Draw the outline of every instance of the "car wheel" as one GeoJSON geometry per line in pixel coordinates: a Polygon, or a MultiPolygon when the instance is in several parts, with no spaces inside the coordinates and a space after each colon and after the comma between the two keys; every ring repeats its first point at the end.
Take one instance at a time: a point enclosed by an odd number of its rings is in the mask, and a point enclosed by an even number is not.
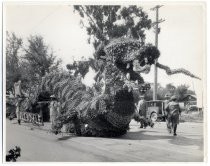
{"type": "Polygon", "coordinates": [[[157,119],[158,117],[156,112],[152,112],[154,113],[151,113],[150,118],[152,121],[153,122],[157,121],[157,119]]]}

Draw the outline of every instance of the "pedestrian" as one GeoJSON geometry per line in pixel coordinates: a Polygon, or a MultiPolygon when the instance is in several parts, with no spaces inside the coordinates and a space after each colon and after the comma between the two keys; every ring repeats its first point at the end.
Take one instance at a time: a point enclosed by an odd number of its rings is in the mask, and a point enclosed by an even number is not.
{"type": "Polygon", "coordinates": [[[49,107],[50,109],[50,117],[51,125],[53,126],[55,124],[55,120],[58,113],[58,103],[53,97],[55,96],[52,97],[51,95],[52,101],[51,99],[49,107]]]}
{"type": "Polygon", "coordinates": [[[21,80],[18,80],[18,81],[14,83],[14,87],[16,102],[17,100],[16,105],[16,115],[19,126],[21,124],[20,113],[20,105],[22,97],[21,84],[21,80]]]}
{"type": "Polygon", "coordinates": [[[17,98],[18,97],[22,97],[21,84],[21,80],[18,80],[18,81],[14,83],[14,87],[15,97],[17,98]]]}
{"type": "Polygon", "coordinates": [[[140,96],[140,99],[137,106],[137,110],[139,111],[140,119],[140,128],[146,128],[147,127],[146,118],[146,103],[144,97],[145,96],[140,96]]]}
{"type": "Polygon", "coordinates": [[[177,126],[179,123],[179,117],[181,113],[181,111],[178,101],[177,103],[177,98],[176,96],[172,96],[169,103],[167,105],[165,110],[166,114],[166,116],[167,122],[166,120],[168,130],[171,134],[173,128],[173,135],[176,136],[177,134],[176,135],[177,126]]]}
{"type": "Polygon", "coordinates": [[[21,124],[20,113],[20,102],[21,101],[17,100],[16,105],[16,115],[19,126],[21,124]]]}

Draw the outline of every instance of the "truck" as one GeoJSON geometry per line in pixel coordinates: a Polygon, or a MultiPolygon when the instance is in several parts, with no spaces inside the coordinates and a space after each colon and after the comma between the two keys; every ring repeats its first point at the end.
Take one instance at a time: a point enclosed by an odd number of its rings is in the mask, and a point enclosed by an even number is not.
{"type": "Polygon", "coordinates": [[[146,116],[147,118],[152,120],[153,122],[158,121],[165,121],[165,110],[166,102],[162,100],[152,100],[150,101],[146,101],[146,112],[147,112],[146,116]]]}

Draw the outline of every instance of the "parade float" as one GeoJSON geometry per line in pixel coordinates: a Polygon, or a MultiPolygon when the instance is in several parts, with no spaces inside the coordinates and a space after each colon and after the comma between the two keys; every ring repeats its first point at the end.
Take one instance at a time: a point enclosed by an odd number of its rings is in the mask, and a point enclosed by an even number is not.
{"type": "MultiPolygon", "coordinates": [[[[68,132],[73,132],[77,135],[88,136],[111,137],[119,136],[125,134],[129,128],[129,124],[134,116],[135,112],[135,102],[137,102],[139,94],[141,95],[150,89],[150,84],[145,82],[140,73],[149,73],[151,67],[160,54],[159,50],[154,46],[150,44],[144,45],[138,40],[130,38],[118,38],[110,41],[107,45],[101,44],[95,52],[96,60],[102,64],[101,67],[96,76],[96,82],[94,87],[88,87],[82,83],[80,75],[76,77],[66,72],[58,72],[46,74],[35,87],[31,96],[23,100],[20,105],[21,110],[31,110],[31,105],[39,100],[40,94],[44,92],[54,96],[54,98],[59,104],[60,109],[52,125],[52,132],[57,133],[61,132],[62,125],[70,126],[71,130],[68,132]]],[[[183,69],[172,70],[167,66],[157,63],[157,67],[165,70],[168,75],[173,74],[182,73],[191,77],[200,79],[188,71],[183,69]]]]}

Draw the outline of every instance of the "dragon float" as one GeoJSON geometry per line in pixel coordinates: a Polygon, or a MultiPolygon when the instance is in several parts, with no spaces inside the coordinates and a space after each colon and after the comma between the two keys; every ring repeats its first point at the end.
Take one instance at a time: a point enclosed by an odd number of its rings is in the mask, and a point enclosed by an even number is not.
{"type": "MultiPolygon", "coordinates": [[[[111,41],[106,45],[100,45],[95,54],[97,60],[102,62],[101,68],[97,74],[98,78],[96,83],[101,91],[97,89],[97,86],[93,87],[88,87],[83,84],[80,77],[76,77],[66,72],[54,73],[50,73],[43,77],[41,83],[37,86],[37,90],[31,100],[37,100],[37,97],[41,92],[46,91],[55,96],[55,97],[60,103],[60,112],[52,126],[52,131],[57,134],[65,123],[71,126],[76,135],[88,136],[111,137],[119,136],[125,134],[129,128],[129,124],[133,117],[135,112],[135,108],[136,96],[140,95],[150,88],[150,84],[144,82],[143,78],[141,77],[141,73],[149,73],[151,65],[155,63],[155,60],[159,58],[160,52],[156,47],[150,44],[144,45],[138,40],[130,38],[119,38],[111,41]],[[103,84],[101,80],[105,80],[103,84]]],[[[183,69],[172,70],[168,67],[157,63],[157,67],[166,70],[167,74],[171,74],[182,73],[194,78],[200,79],[188,71],[183,69]]]]}

